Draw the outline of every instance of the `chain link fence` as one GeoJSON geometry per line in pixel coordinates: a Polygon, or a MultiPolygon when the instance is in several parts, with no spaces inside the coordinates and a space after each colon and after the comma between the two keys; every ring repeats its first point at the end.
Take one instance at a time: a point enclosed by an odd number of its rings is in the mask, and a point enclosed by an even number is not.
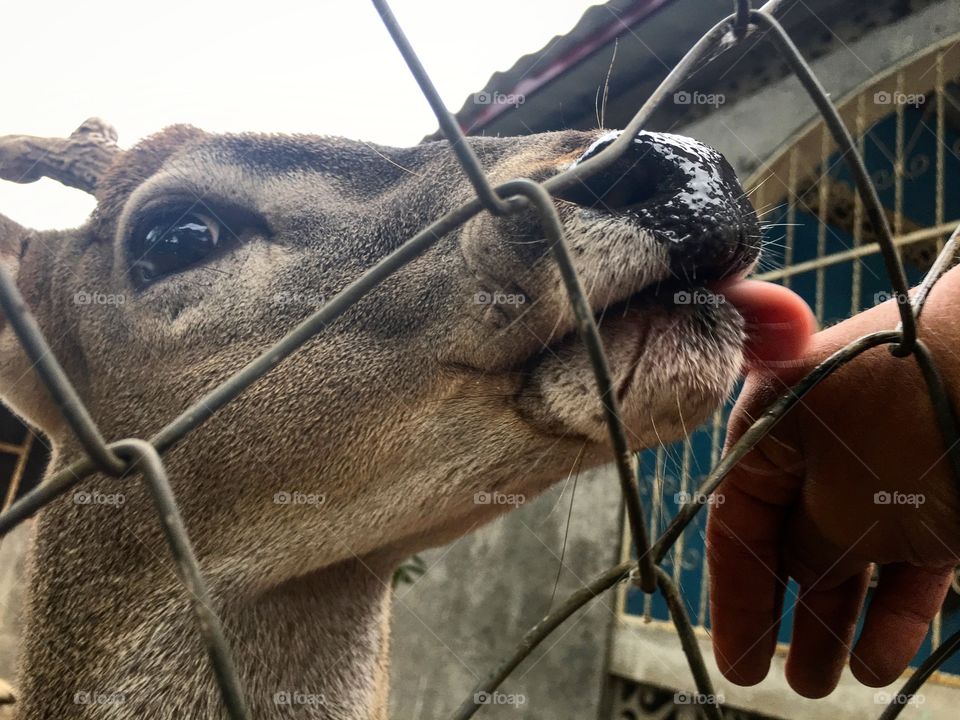
{"type": "MultiPolygon", "coordinates": [[[[717,697],[676,584],[659,564],[729,471],[817,383],[868,349],[884,345],[905,362],[916,362],[922,371],[954,473],[960,478],[960,430],[935,361],[917,331],[917,321],[932,287],[954,262],[960,237],[960,228],[950,238],[912,299],[887,218],[857,147],[829,97],[775,15],[780,0],[774,0],[755,10],[748,0],[735,0],[733,13],[714,26],[689,51],[642,106],[615,142],[593,157],[541,183],[519,178],[492,187],[453,115],[445,106],[385,0],[372,1],[434,112],[444,135],[476,192],[476,198],[432,223],[370,269],[271,347],[148,439],[130,438],[107,443],[53,354],[6,268],[0,267],[0,305],[37,372],[87,454],[46,480],[0,514],[0,537],[96,471],[117,479],[141,474],[147,484],[181,581],[190,600],[228,716],[236,720],[250,717],[241,683],[182,520],[163,464],[163,454],[327,326],[395,271],[421,255],[445,235],[483,211],[502,217],[531,207],[537,211],[578,321],[578,330],[588,350],[607,422],[636,558],[608,569],[569,597],[523,636],[513,653],[471,691],[453,717],[458,720],[472,717],[482,706],[481,698],[495,691],[508,675],[550,634],[590,600],[622,582],[631,581],[646,594],[660,592],[666,602],[699,694],[706,697],[717,697]],[[637,482],[637,459],[629,447],[597,327],[571,259],[552,197],[613,164],[655,112],[699,66],[760,30],[775,45],[814,103],[848,166],[877,239],[901,321],[896,328],[863,336],[831,356],[779,398],[727,453],[655,542],[649,542],[637,482]]],[[[960,646],[960,631],[946,639],[911,676],[880,716],[882,720],[895,719],[920,687],[960,646]]],[[[722,718],[720,706],[707,704],[702,709],[711,720],[722,718]]]]}

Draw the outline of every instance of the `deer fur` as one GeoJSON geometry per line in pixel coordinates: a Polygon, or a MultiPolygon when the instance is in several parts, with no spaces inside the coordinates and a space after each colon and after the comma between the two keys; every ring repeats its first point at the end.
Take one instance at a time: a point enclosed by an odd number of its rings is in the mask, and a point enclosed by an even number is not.
{"type": "MultiPolygon", "coordinates": [[[[501,219],[482,212],[393,276],[163,457],[237,665],[253,718],[384,719],[387,713],[390,578],[401,559],[445,542],[504,511],[505,505],[475,503],[477,492],[537,494],[566,473],[579,453],[586,467],[610,460],[607,435],[587,353],[574,332],[574,317],[533,210],[501,219]],[[478,303],[484,293],[515,297],[513,303],[478,303]],[[280,692],[314,698],[290,705],[277,704],[280,692]],[[277,503],[279,493],[301,493],[303,503],[277,503]]],[[[473,192],[444,141],[399,150],[325,136],[211,135],[191,127],[172,127],[124,152],[114,146],[110,131],[99,132],[110,166],[84,180],[99,202],[87,225],[67,232],[35,232],[0,216],[0,257],[106,438],[148,437],[429,222],[472,198],[473,192]],[[144,216],[167,203],[219,219],[228,245],[211,260],[138,288],[131,279],[129,241],[144,216]],[[81,302],[97,292],[114,302],[81,302]]],[[[623,177],[658,184],[643,206],[622,212],[579,196],[556,201],[576,266],[598,317],[631,442],[636,449],[674,439],[703,419],[730,391],[741,365],[742,319],[723,304],[675,306],[648,289],[745,272],[757,256],[756,219],[727,163],[716,153],[688,139],[645,133],[623,177]]],[[[143,482],[95,475],[80,483],[76,492],[124,498],[122,503],[83,503],[74,492],[48,505],[37,517],[18,691],[19,719],[225,718],[184,590],[178,581],[143,482]]],[[[522,176],[543,181],[609,141],[603,132],[571,132],[469,140],[494,183],[522,176]]],[[[10,329],[0,317],[0,381],[5,402],[52,441],[51,474],[81,454],[10,329]]],[[[23,137],[0,143],[0,163],[15,155],[23,137]]]]}

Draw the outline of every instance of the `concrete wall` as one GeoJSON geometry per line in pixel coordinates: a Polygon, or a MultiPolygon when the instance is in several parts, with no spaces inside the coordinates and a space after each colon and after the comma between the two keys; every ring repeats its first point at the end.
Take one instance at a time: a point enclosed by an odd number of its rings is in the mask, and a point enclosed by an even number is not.
{"type": "Polygon", "coordinates": [[[32,530],[32,521],[27,521],[14,528],[0,541],[0,679],[13,683],[16,673],[23,603],[25,564],[28,543],[32,530]]]}
{"type": "MultiPolygon", "coordinates": [[[[785,678],[785,654],[782,649],[774,656],[770,673],[762,683],[748,688],[736,686],[723,678],[713,657],[711,643],[705,632],[699,632],[698,642],[717,695],[724,698],[723,702],[733,707],[750,709],[767,717],[786,718],[790,720],[876,720],[890,700],[900,689],[900,681],[883,688],[872,688],[861,685],[846,668],[839,687],[826,698],[815,700],[803,698],[790,689],[785,678]]],[[[640,676],[644,683],[693,694],[697,693],[684,655],[673,630],[662,623],[644,625],[637,621],[629,621],[615,634],[610,656],[610,673],[636,680],[640,676]]],[[[930,682],[905,708],[901,716],[902,720],[946,720],[957,717],[958,689],[930,682]]]]}
{"type": "MultiPolygon", "coordinates": [[[[511,650],[521,635],[548,612],[558,571],[573,484],[552,489],[543,496],[445,548],[426,553],[428,571],[416,584],[399,589],[394,606],[391,720],[437,720],[450,716],[478,680],[485,677],[511,650]]],[[[486,706],[480,715],[485,720],[522,717],[526,720],[588,720],[599,716],[610,624],[614,618],[614,594],[600,596],[544,642],[501,688],[503,693],[523,696],[523,705],[486,706]]],[[[554,602],[558,602],[618,560],[620,529],[620,497],[615,473],[609,468],[582,472],[576,488],[563,567],[554,602]]]]}

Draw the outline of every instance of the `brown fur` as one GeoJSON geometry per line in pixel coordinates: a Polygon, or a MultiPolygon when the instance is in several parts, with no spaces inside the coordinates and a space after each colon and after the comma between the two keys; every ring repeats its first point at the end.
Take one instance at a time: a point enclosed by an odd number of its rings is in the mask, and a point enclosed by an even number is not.
{"type": "MultiPolygon", "coordinates": [[[[390,577],[400,559],[425,547],[443,543],[507,508],[474,501],[476,492],[536,494],[565,474],[580,451],[587,466],[609,459],[606,431],[584,347],[573,335],[574,318],[533,213],[502,219],[480,214],[399,272],[164,456],[178,501],[231,644],[254,717],[385,718],[390,577]],[[474,302],[478,292],[525,293],[524,307],[497,307],[474,302]],[[323,503],[282,505],[273,501],[280,492],[323,495],[323,503]],[[321,704],[276,705],[282,692],[308,694],[321,704]]],[[[98,207],[91,223],[68,233],[35,233],[21,258],[22,228],[0,217],[0,251],[53,348],[107,438],[148,437],[272,343],[377,260],[436,218],[471,198],[471,189],[444,142],[397,150],[328,137],[218,136],[176,126],[121,155],[97,188],[98,207]],[[237,221],[230,252],[141,289],[131,284],[127,243],[142,207],[175,198],[237,221]],[[123,296],[123,304],[76,304],[82,291],[123,296]]],[[[123,495],[123,505],[83,504],[72,492],[45,508],[38,519],[20,685],[20,718],[221,718],[224,713],[183,590],[176,580],[153,508],[139,481],[93,476],[77,492],[123,495]]],[[[640,297],[604,321],[602,330],[634,447],[675,438],[705,416],[729,391],[740,365],[741,319],[731,307],[676,307],[652,297],[640,297]]],[[[698,231],[672,245],[693,250],[680,260],[648,214],[613,213],[560,201],[559,210],[590,302],[598,313],[652,284],[711,265],[701,253],[703,212],[683,221],[698,231]]],[[[494,182],[522,175],[542,179],[570,165],[601,133],[570,133],[471,141],[494,182]]],[[[80,451],[30,368],[10,328],[0,329],[0,373],[5,401],[53,440],[52,472],[61,468],[80,451]]],[[[750,231],[755,220],[724,160],[704,147],[660,135],[656,142],[696,158],[716,181],[710,201],[750,231]]],[[[741,273],[757,254],[753,248],[720,270],[741,273]]]]}

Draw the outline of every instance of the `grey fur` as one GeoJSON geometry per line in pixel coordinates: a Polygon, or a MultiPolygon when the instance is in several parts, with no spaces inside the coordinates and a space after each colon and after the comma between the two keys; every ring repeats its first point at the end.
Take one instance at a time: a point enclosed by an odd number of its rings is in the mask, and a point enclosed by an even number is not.
{"type": "MultiPolygon", "coordinates": [[[[585,466],[608,460],[607,440],[589,364],[559,279],[532,215],[500,220],[481,214],[394,276],[164,457],[182,512],[225,626],[255,718],[383,719],[386,715],[390,575],[402,557],[450,540],[506,508],[473,501],[481,490],[534,495],[565,474],[582,448],[585,466]],[[478,304],[478,292],[524,296],[521,306],[478,304]],[[316,502],[277,504],[276,494],[296,492],[316,502]],[[281,692],[300,693],[301,702],[286,707],[274,701],[281,692]]],[[[30,232],[0,217],[0,260],[16,272],[20,289],[106,438],[147,437],[261,351],[370,265],[442,213],[470,199],[472,191],[444,142],[397,150],[329,137],[213,136],[191,128],[173,128],[122,154],[97,186],[98,208],[88,225],[63,234],[30,232]],[[144,207],[174,196],[241,220],[234,248],[217,259],[139,290],[131,283],[126,242],[144,207]],[[77,304],[80,292],[123,297],[122,304],[77,304]]],[[[70,493],[38,516],[20,686],[19,719],[224,718],[186,599],[174,575],[151,503],[139,483],[96,476],[82,483],[79,492],[123,495],[122,505],[82,504],[70,493]]],[[[632,443],[638,448],[673,439],[702,420],[729,393],[741,363],[742,323],[735,310],[724,305],[677,307],[648,297],[604,320],[602,328],[632,443]]],[[[671,244],[634,218],[558,203],[584,286],[597,313],[672,275],[671,244]]],[[[494,182],[521,176],[542,179],[572,164],[600,135],[599,131],[471,141],[494,182]]],[[[11,330],[0,326],[0,376],[4,400],[53,441],[53,472],[80,452],[26,361],[11,330]]],[[[754,222],[734,180],[716,200],[754,222]]],[[[695,146],[706,167],[724,163],[714,152],[695,146]]]]}

